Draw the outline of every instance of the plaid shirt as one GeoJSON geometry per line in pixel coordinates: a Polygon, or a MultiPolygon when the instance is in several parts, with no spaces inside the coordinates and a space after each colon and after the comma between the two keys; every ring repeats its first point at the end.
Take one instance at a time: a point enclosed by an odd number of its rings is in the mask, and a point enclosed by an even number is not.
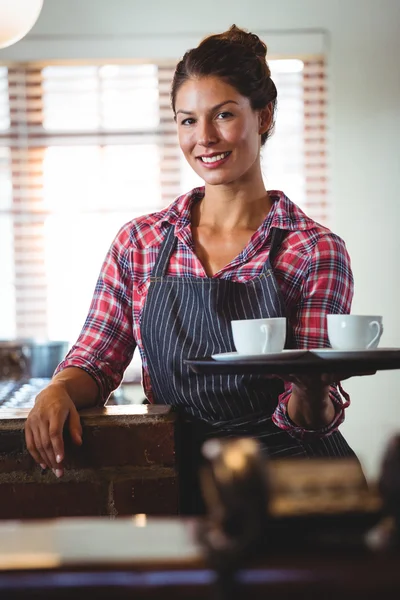
{"type": "MultiPolygon", "coordinates": [[[[191,229],[191,206],[205,195],[202,187],[179,197],[168,207],[158,212],[136,218],[121,228],[112,244],[103,264],[86,321],[77,341],[56,371],[72,366],[86,370],[97,382],[103,403],[119,384],[137,346],[142,359],[144,392],[149,401],[153,402],[151,385],[140,330],[140,319],[146,298],[150,277],[167,225],[173,224],[178,242],[169,263],[167,275],[179,277],[206,277],[204,268],[195,254],[191,229]]],[[[289,330],[293,348],[313,348],[329,346],[325,316],[330,313],[349,313],[353,292],[353,281],[349,257],[343,241],[329,230],[308,217],[280,191],[268,192],[274,202],[269,214],[242,252],[214,276],[244,283],[259,274],[268,256],[270,244],[270,231],[273,226],[288,232],[274,261],[274,272],[286,303],[289,330]]],[[[336,411],[335,420],[327,427],[317,431],[304,430],[291,422],[287,414],[287,406],[291,391],[291,384],[286,384],[285,391],[279,398],[273,419],[277,426],[300,438],[330,435],[344,420],[344,409],[349,405],[349,396],[340,388],[345,400],[334,386],[330,392],[336,411]]]]}

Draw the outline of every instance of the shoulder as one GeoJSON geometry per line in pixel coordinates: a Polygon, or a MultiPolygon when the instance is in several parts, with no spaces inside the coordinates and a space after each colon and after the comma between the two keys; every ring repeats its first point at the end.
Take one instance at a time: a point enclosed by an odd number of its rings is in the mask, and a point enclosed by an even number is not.
{"type": "Polygon", "coordinates": [[[351,261],[344,240],[339,236],[326,227],[316,223],[314,227],[306,230],[296,231],[289,232],[287,238],[287,246],[293,251],[308,256],[310,261],[326,258],[351,261]]]}
{"type": "Polygon", "coordinates": [[[353,279],[350,256],[349,255],[344,240],[325,226],[315,223],[315,226],[305,231],[297,232],[291,232],[288,239],[289,245],[298,258],[300,256],[299,262],[303,265],[303,277],[305,281],[317,278],[322,282],[326,280],[326,285],[332,285],[327,283],[329,279],[330,282],[342,280],[351,283],[353,279]]]}
{"type": "Polygon", "coordinates": [[[309,216],[297,205],[288,198],[283,192],[278,191],[269,192],[275,201],[272,223],[272,227],[277,227],[286,230],[285,241],[283,245],[285,249],[301,255],[306,256],[311,260],[322,256],[326,256],[342,258],[348,260],[349,258],[344,240],[330,229],[316,221],[309,216]]]}
{"type": "Polygon", "coordinates": [[[141,249],[154,246],[161,241],[163,234],[162,216],[165,211],[161,211],[145,215],[142,215],[131,220],[123,225],[118,232],[114,240],[114,244],[127,250],[132,249],[141,249]]]}
{"type": "Polygon", "coordinates": [[[203,188],[195,188],[189,192],[178,197],[170,204],[166,207],[152,213],[142,215],[135,218],[126,223],[121,227],[114,240],[113,245],[118,248],[127,250],[131,249],[144,250],[158,247],[163,241],[167,227],[172,226],[176,229],[190,221],[190,210],[193,203],[198,198],[204,193],[203,188]]]}

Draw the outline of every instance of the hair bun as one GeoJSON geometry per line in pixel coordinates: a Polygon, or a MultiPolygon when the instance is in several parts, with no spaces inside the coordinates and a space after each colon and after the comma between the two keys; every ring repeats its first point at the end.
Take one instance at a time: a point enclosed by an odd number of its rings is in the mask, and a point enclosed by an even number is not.
{"type": "Polygon", "coordinates": [[[250,50],[256,55],[264,59],[266,58],[267,52],[267,47],[265,43],[255,34],[246,31],[246,30],[239,28],[234,24],[224,33],[220,36],[230,41],[238,43],[246,47],[250,50]]]}
{"type": "Polygon", "coordinates": [[[206,77],[214,77],[230,85],[241,95],[249,99],[251,108],[255,111],[262,110],[269,106],[271,110],[271,118],[269,129],[261,134],[261,145],[263,145],[273,130],[274,116],[277,100],[277,89],[271,78],[271,73],[266,58],[267,46],[257,35],[232,25],[228,30],[218,34],[212,34],[201,41],[198,46],[187,51],[176,67],[171,88],[171,104],[176,118],[176,101],[177,93],[183,84],[190,79],[196,79],[206,77]]]}

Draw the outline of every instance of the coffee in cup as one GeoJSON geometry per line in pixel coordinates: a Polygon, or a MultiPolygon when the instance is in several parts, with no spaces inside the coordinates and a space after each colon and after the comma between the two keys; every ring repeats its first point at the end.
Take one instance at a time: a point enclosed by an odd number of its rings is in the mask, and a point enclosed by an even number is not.
{"type": "Polygon", "coordinates": [[[234,320],[231,323],[233,338],[236,350],[239,354],[250,355],[256,355],[281,352],[284,348],[286,336],[286,317],[278,317],[276,318],[264,318],[256,319],[234,320]]]}
{"type": "Polygon", "coordinates": [[[333,349],[342,350],[362,350],[374,348],[378,346],[383,331],[382,316],[372,316],[345,314],[329,314],[327,317],[327,325],[329,341],[333,349]]]}

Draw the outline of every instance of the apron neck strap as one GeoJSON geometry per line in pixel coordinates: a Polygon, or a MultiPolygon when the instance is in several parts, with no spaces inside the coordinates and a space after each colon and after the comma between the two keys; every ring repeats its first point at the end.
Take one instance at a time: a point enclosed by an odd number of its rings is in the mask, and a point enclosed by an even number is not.
{"type": "Polygon", "coordinates": [[[169,225],[165,233],[165,236],[158,253],[157,258],[152,271],[151,277],[163,277],[166,273],[170,258],[174,250],[177,240],[174,231],[174,225],[169,225]]]}
{"type": "Polygon", "coordinates": [[[270,249],[268,259],[265,266],[265,269],[272,268],[272,262],[276,256],[280,248],[282,242],[286,234],[286,230],[281,229],[277,228],[272,228],[272,234],[270,249]]]}

